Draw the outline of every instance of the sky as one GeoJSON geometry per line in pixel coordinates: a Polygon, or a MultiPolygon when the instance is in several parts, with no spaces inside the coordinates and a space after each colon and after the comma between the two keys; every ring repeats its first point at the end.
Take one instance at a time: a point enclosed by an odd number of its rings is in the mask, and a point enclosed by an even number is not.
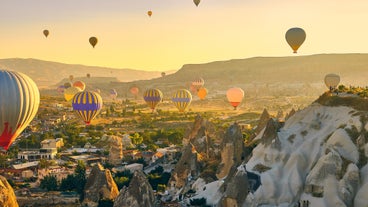
{"type": "Polygon", "coordinates": [[[365,39],[368,35],[368,1],[364,0],[211,0],[202,0],[197,8],[191,0],[0,0],[0,58],[32,58],[65,63],[118,68],[128,68],[151,71],[179,70],[184,64],[193,64],[232,59],[239,59],[260,56],[295,56],[285,40],[285,32],[292,27],[302,27],[308,36],[296,55],[306,55],[326,53],[367,53],[368,43],[365,39]],[[89,45],[88,38],[95,35],[99,41],[95,48],[89,45]],[[41,32],[47,28],[51,33],[46,39],[41,32]],[[154,13],[150,18],[146,13],[150,10],[154,13]]]}

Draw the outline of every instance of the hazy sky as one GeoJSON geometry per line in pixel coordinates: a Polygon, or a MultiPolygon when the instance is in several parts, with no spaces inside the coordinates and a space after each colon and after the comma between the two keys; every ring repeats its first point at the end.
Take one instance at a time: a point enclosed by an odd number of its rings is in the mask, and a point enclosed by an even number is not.
{"type": "Polygon", "coordinates": [[[190,0],[0,0],[0,58],[31,58],[68,63],[148,70],[178,70],[183,64],[198,63],[258,56],[288,56],[293,55],[284,38],[285,32],[291,27],[303,27],[307,34],[306,40],[299,50],[299,55],[326,53],[366,53],[368,46],[368,11],[368,0],[202,0],[198,8],[190,0]],[[89,44],[89,36],[98,36],[99,42],[94,50],[89,44]],[[51,30],[47,40],[42,33],[43,29],[51,30]],[[147,15],[147,10],[153,10],[151,19],[147,15]]]}

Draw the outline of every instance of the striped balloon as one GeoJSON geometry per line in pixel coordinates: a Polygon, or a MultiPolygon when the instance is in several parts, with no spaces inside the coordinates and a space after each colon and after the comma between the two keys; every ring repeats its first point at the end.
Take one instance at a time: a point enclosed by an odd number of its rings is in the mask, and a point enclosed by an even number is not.
{"type": "Polygon", "coordinates": [[[197,92],[202,86],[203,88],[204,83],[204,79],[202,78],[198,78],[196,79],[192,82],[191,86],[195,88],[197,92]]]}
{"type": "Polygon", "coordinates": [[[154,110],[158,104],[158,103],[162,101],[163,97],[163,95],[161,91],[157,89],[149,89],[145,91],[144,96],[143,96],[145,101],[150,108],[151,108],[153,112],[154,110]]]}
{"type": "Polygon", "coordinates": [[[92,120],[96,117],[102,108],[103,104],[103,102],[101,96],[97,93],[96,92],[84,91],[85,92],[80,92],[75,95],[72,101],[72,106],[74,111],[76,111],[80,118],[82,118],[87,125],[89,125],[91,121],[92,120]]]}
{"type": "Polygon", "coordinates": [[[0,146],[7,150],[12,143],[18,136],[29,124],[33,119],[37,113],[40,101],[40,96],[39,91],[36,85],[33,80],[26,75],[22,73],[12,71],[0,70],[0,140],[0,146]]]}
{"type": "Polygon", "coordinates": [[[192,96],[190,92],[188,90],[184,89],[180,89],[173,95],[172,100],[172,101],[175,105],[178,108],[179,112],[184,112],[187,107],[189,107],[190,104],[192,100],[192,96]]]}

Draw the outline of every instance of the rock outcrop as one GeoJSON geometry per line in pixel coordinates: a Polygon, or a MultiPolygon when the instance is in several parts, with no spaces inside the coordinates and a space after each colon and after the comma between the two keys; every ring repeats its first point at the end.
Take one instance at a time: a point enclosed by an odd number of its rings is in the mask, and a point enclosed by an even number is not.
{"type": "Polygon", "coordinates": [[[282,127],[280,123],[277,121],[273,119],[269,119],[265,128],[263,134],[261,138],[261,143],[267,146],[271,145],[273,148],[280,149],[281,147],[281,143],[278,137],[278,134],[277,134],[280,128],[282,127]]]}
{"type": "Polygon", "coordinates": [[[242,163],[242,162],[244,158],[244,150],[243,137],[241,129],[239,125],[235,123],[235,124],[231,125],[224,135],[223,141],[221,145],[221,163],[217,171],[216,175],[218,179],[221,179],[225,177],[229,174],[230,170],[233,166],[237,166],[242,163]]]}
{"type": "Polygon", "coordinates": [[[224,184],[225,192],[218,205],[220,207],[235,207],[242,206],[249,191],[249,185],[247,173],[245,167],[243,165],[238,168],[238,170],[235,174],[230,180],[230,181],[224,184]]]}
{"type": "Polygon", "coordinates": [[[85,186],[85,197],[83,203],[88,205],[90,207],[97,207],[100,200],[109,200],[113,201],[117,197],[119,193],[118,188],[115,182],[112,177],[110,170],[106,169],[104,169],[100,164],[96,164],[98,165],[93,166],[92,170],[87,180],[87,182],[85,186]]]}
{"type": "Polygon", "coordinates": [[[182,151],[182,155],[175,168],[172,174],[172,176],[169,182],[170,186],[179,189],[186,185],[189,179],[198,177],[201,171],[200,164],[203,160],[207,159],[211,159],[215,157],[215,153],[212,145],[212,141],[216,136],[214,132],[215,131],[213,125],[205,119],[200,116],[197,116],[193,126],[189,133],[186,136],[183,141],[184,146],[182,151]]]}
{"type": "Polygon", "coordinates": [[[268,122],[271,117],[267,110],[268,109],[264,109],[258,123],[255,132],[256,130],[256,134],[259,134],[266,126],[268,122]]]}
{"type": "Polygon", "coordinates": [[[153,190],[146,177],[142,171],[135,171],[132,179],[129,185],[129,187],[124,187],[120,192],[114,203],[114,207],[153,207],[155,203],[155,197],[153,191],[153,190]]]}
{"type": "Polygon", "coordinates": [[[7,181],[5,177],[1,176],[0,177],[0,206],[3,207],[18,207],[18,204],[13,189],[7,181]]]}
{"type": "Polygon", "coordinates": [[[123,153],[122,138],[118,136],[110,136],[109,139],[109,157],[108,159],[110,163],[114,165],[118,165],[122,163],[123,153]]]}

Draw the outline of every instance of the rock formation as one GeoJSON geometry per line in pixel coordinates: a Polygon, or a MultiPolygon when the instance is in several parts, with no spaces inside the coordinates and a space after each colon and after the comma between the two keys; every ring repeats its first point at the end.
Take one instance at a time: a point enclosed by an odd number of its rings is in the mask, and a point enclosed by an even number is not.
{"type": "Polygon", "coordinates": [[[267,146],[271,145],[273,147],[277,149],[279,149],[281,148],[281,144],[277,133],[281,127],[281,124],[273,119],[269,119],[264,130],[263,134],[261,138],[261,143],[267,146]]]}
{"type": "Polygon", "coordinates": [[[5,177],[1,176],[0,177],[0,206],[3,207],[18,207],[18,204],[13,189],[7,181],[5,177]]]}
{"type": "Polygon", "coordinates": [[[149,207],[153,207],[155,202],[155,196],[153,192],[153,190],[146,177],[142,171],[135,171],[132,179],[129,185],[129,187],[124,187],[120,192],[114,203],[114,207],[142,207],[140,206],[149,207]]]}
{"type": "Polygon", "coordinates": [[[259,134],[266,126],[268,122],[271,117],[267,110],[268,109],[264,109],[257,125],[256,130],[256,134],[259,134]]]}
{"type": "Polygon", "coordinates": [[[224,136],[223,141],[221,145],[221,163],[217,171],[216,175],[218,179],[221,179],[227,176],[230,171],[231,167],[240,165],[241,164],[244,158],[243,151],[244,153],[243,137],[241,129],[239,125],[237,124],[232,124],[226,132],[224,136]]]}
{"type": "Polygon", "coordinates": [[[100,164],[96,164],[98,165],[93,166],[92,170],[87,180],[87,182],[85,186],[85,198],[83,202],[84,203],[88,205],[90,207],[97,207],[99,200],[112,200],[112,201],[117,197],[119,193],[118,188],[115,182],[112,177],[110,170],[106,169],[104,169],[100,164]]]}
{"type": "Polygon", "coordinates": [[[216,137],[213,125],[205,119],[200,116],[197,116],[195,121],[193,127],[183,140],[184,146],[182,151],[182,155],[175,168],[171,178],[169,182],[170,186],[175,187],[179,189],[185,186],[189,177],[189,179],[198,177],[201,171],[200,167],[200,163],[205,159],[211,159],[215,157],[215,154],[212,145],[212,139],[216,137]]]}
{"type": "Polygon", "coordinates": [[[123,153],[122,138],[117,136],[110,136],[109,139],[109,157],[108,159],[110,163],[114,165],[118,165],[122,163],[123,153]]]}

